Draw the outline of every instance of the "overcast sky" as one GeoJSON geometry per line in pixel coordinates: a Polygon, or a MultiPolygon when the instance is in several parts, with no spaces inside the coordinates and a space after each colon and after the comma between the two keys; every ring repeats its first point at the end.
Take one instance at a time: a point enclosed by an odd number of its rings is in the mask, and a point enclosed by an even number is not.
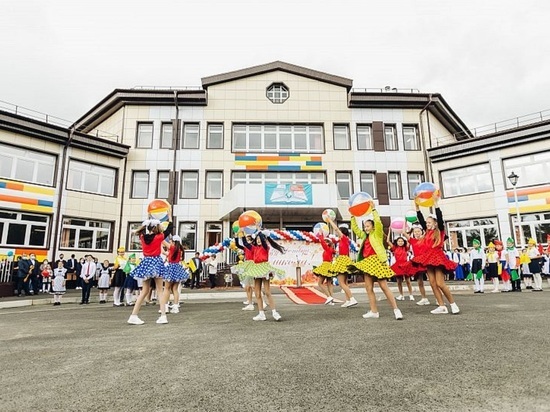
{"type": "Polygon", "coordinates": [[[460,118],[471,128],[550,109],[550,1],[514,0],[357,0],[199,0],[0,0],[0,100],[72,121],[76,120],[114,89],[138,86],[201,86],[201,78],[279,60],[352,79],[354,88],[413,88],[425,92],[441,93],[460,118]]]}

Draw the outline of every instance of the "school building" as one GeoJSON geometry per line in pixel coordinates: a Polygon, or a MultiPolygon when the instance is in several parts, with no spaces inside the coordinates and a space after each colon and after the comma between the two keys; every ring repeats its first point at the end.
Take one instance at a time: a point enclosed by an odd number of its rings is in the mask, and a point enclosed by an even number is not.
{"type": "Polygon", "coordinates": [[[40,119],[11,107],[0,108],[0,256],[31,251],[54,260],[60,253],[82,255],[89,253],[101,259],[112,259],[120,245],[131,251],[139,251],[139,241],[131,234],[147,216],[147,204],[155,198],[167,199],[172,205],[176,232],[189,244],[189,253],[199,252],[231,236],[231,225],[244,210],[256,210],[262,217],[265,228],[310,231],[326,208],[335,210],[338,222],[349,222],[348,199],[356,191],[371,193],[386,224],[412,209],[412,191],[422,181],[432,181],[441,188],[441,204],[453,246],[471,246],[472,238],[479,237],[485,245],[492,239],[513,236],[520,245],[520,225],[525,239],[532,237],[545,244],[550,224],[550,119],[544,111],[538,118],[490,132],[471,131],[439,93],[426,93],[411,89],[355,89],[350,79],[279,61],[203,78],[200,87],[153,87],[114,90],[71,125],[58,125],[49,118],[40,119]],[[518,226],[514,188],[507,177],[513,172],[519,176],[516,187],[521,222],[518,226]]]}

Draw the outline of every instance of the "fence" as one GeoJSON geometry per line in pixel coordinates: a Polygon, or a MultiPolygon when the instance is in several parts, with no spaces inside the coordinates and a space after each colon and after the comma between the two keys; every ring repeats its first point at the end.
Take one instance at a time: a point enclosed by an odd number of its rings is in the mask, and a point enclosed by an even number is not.
{"type": "Polygon", "coordinates": [[[5,259],[0,259],[0,283],[6,283],[11,282],[12,278],[12,272],[13,266],[14,264],[13,259],[3,258],[5,259]]]}

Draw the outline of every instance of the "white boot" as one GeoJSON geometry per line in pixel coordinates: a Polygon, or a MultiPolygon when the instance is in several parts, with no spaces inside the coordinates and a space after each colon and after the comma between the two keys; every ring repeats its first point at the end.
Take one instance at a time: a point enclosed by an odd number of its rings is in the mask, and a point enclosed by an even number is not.
{"type": "Polygon", "coordinates": [[[493,293],[498,293],[499,291],[499,279],[495,277],[495,278],[492,279],[493,281],[494,288],[492,292],[493,293]]]}

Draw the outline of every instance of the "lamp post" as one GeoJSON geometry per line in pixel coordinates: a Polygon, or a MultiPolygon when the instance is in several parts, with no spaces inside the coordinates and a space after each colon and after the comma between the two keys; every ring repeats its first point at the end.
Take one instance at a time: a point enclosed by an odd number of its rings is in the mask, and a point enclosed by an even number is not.
{"type": "Polygon", "coordinates": [[[508,178],[513,187],[514,193],[516,212],[516,217],[517,219],[520,238],[520,245],[522,249],[524,246],[524,237],[521,222],[521,218],[520,214],[518,201],[517,190],[516,186],[519,178],[519,176],[512,171],[508,178]]]}

